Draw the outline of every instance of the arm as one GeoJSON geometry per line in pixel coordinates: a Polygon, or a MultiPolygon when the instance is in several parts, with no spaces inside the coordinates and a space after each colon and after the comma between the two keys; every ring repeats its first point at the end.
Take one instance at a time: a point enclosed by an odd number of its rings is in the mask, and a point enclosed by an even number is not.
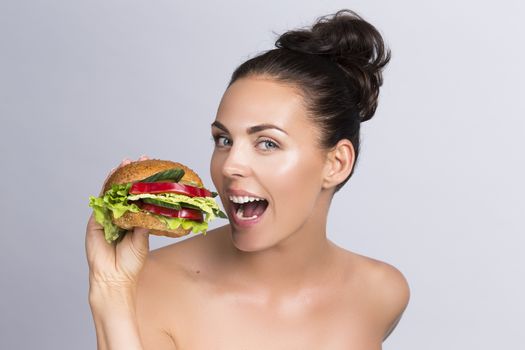
{"type": "MultiPolygon", "coordinates": [[[[114,350],[125,349],[138,350],[143,349],[137,324],[135,304],[136,287],[139,275],[145,263],[149,250],[149,235],[147,230],[136,228],[128,232],[120,242],[109,243],[105,241],[103,227],[97,223],[92,214],[87,223],[85,241],[87,259],[89,267],[89,301],[95,324],[97,339],[97,346],[99,350],[114,350]]],[[[125,165],[130,160],[124,160],[121,165],[125,165]]]]}
{"type": "Polygon", "coordinates": [[[402,273],[393,267],[389,266],[385,275],[383,284],[384,288],[382,298],[384,305],[384,312],[386,329],[383,341],[387,339],[396,327],[401,319],[410,299],[410,291],[408,283],[402,273]]]}
{"type": "Polygon", "coordinates": [[[96,329],[97,341],[97,349],[102,350],[117,350],[122,349],[139,350],[143,349],[170,350],[176,349],[175,342],[171,335],[159,321],[163,318],[158,316],[159,310],[155,306],[148,303],[146,310],[137,303],[136,295],[140,296],[142,304],[148,299],[146,295],[140,293],[140,285],[145,290],[150,290],[151,285],[146,285],[139,283],[138,289],[124,288],[114,288],[117,286],[91,286],[90,291],[90,304],[96,329]]]}
{"type": "Polygon", "coordinates": [[[141,342],[139,331],[137,324],[134,302],[134,293],[131,291],[98,287],[90,288],[90,304],[95,325],[97,340],[97,349],[101,350],[118,349],[141,350],[144,348],[141,342]]]}
{"type": "Polygon", "coordinates": [[[386,340],[396,327],[400,320],[408,304],[410,297],[410,291],[408,283],[402,273],[394,267],[385,263],[378,263],[371,274],[370,285],[370,291],[371,305],[373,305],[373,317],[376,321],[382,341],[386,340]]]}
{"type": "Polygon", "coordinates": [[[401,319],[402,317],[403,311],[402,311],[397,318],[390,327],[387,331],[383,339],[384,342],[390,335],[394,330],[401,319]]]}

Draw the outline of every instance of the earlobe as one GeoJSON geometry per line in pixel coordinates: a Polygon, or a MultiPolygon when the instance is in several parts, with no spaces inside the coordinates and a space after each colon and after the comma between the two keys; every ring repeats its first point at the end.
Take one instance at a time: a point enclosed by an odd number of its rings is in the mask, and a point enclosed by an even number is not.
{"type": "Polygon", "coordinates": [[[322,188],[328,189],[336,186],[347,178],[351,172],[355,161],[355,154],[353,144],[347,139],[342,139],[327,153],[326,162],[326,170],[322,188]]]}

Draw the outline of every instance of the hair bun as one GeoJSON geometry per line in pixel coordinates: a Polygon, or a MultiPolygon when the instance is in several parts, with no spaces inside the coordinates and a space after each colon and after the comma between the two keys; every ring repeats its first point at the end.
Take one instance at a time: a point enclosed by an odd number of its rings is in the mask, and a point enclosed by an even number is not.
{"type": "Polygon", "coordinates": [[[390,50],[386,47],[380,34],[376,28],[351,10],[343,9],[334,14],[320,17],[311,28],[288,31],[281,35],[276,42],[276,47],[287,49],[302,53],[320,55],[326,57],[338,65],[345,73],[351,85],[359,91],[359,96],[357,105],[362,122],[371,118],[376,111],[379,88],[382,84],[382,71],[391,58],[390,50]]]}

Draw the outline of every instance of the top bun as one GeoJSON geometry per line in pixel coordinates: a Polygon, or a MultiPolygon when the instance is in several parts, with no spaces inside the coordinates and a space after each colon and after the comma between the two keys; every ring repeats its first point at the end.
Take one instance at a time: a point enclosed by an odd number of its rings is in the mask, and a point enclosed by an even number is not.
{"type": "Polygon", "coordinates": [[[114,173],[109,177],[104,187],[103,194],[110,189],[115,184],[122,184],[142,180],[158,172],[174,168],[179,168],[183,169],[185,173],[180,182],[192,183],[198,187],[202,187],[203,185],[201,178],[191,169],[180,163],[165,160],[153,159],[149,159],[149,160],[135,161],[116,169],[114,173]]]}

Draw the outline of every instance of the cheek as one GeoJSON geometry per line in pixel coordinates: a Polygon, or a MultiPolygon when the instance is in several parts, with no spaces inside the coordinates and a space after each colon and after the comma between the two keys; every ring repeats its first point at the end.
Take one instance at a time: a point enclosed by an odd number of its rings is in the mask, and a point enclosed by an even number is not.
{"type": "Polygon", "coordinates": [[[303,212],[309,208],[315,200],[321,188],[321,171],[322,171],[320,159],[316,158],[313,152],[306,152],[302,149],[295,152],[285,152],[279,157],[272,160],[271,164],[265,164],[261,163],[259,174],[264,174],[264,177],[261,181],[267,185],[267,190],[271,195],[274,201],[277,212],[299,211],[303,212]]]}
{"type": "Polygon", "coordinates": [[[210,172],[213,184],[214,184],[215,188],[220,188],[221,181],[222,177],[222,164],[220,156],[214,151],[211,158],[210,163],[210,172]]]}

